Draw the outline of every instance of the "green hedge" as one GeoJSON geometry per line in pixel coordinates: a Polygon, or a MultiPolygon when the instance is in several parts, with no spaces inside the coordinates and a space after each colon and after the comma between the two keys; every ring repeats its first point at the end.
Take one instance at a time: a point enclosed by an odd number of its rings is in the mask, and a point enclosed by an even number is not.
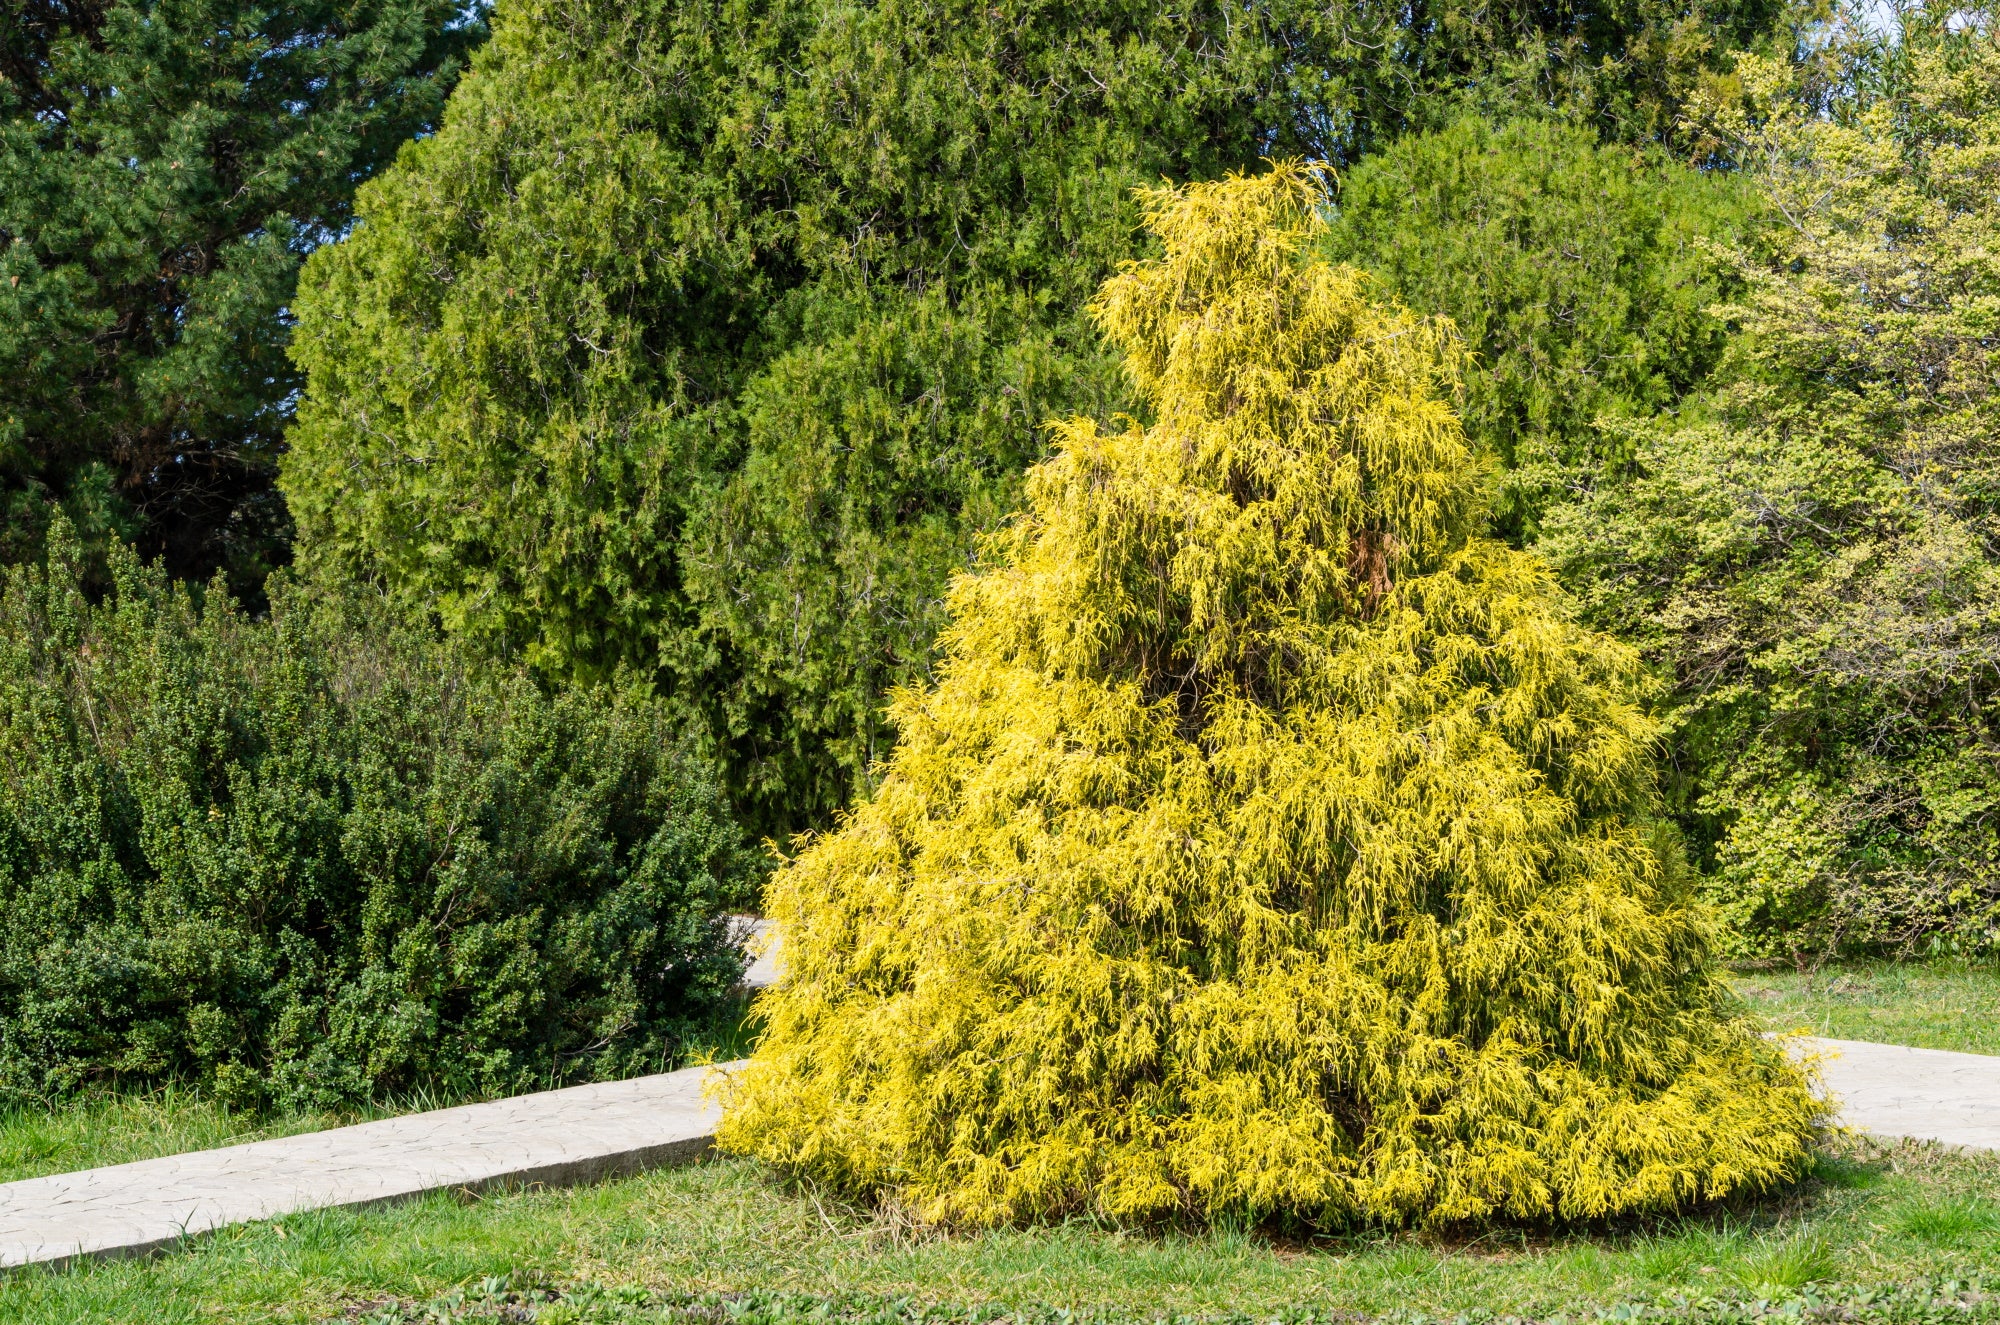
{"type": "Polygon", "coordinates": [[[95,605],[80,590],[77,540],[59,524],[47,568],[15,568],[0,587],[0,1095],[44,1098],[90,1085],[192,1080],[236,1103],[323,1107],[401,1092],[496,1093],[663,1068],[726,1006],[741,970],[720,916],[745,885],[739,837],[703,764],[678,746],[657,704],[612,687],[547,696],[521,679],[481,682],[433,632],[401,623],[370,595],[275,582],[269,620],[248,619],[221,593],[181,587],[114,547],[111,594],[95,605]]]}

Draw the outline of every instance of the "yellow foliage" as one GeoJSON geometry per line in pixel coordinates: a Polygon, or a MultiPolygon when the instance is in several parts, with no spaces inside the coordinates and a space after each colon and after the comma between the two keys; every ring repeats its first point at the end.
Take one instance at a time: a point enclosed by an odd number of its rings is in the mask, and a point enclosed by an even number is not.
{"type": "Polygon", "coordinates": [[[1280,164],[1261,176],[1150,192],[1145,210],[1165,253],[1108,281],[1094,310],[1156,413],[1152,425],[1106,436],[1085,419],[1058,424],[1056,454],[1030,474],[1027,511],[954,586],[937,686],[896,696],[900,740],[875,795],[781,870],[770,893],[789,973],[760,1003],[769,1028],[730,1099],[720,1141],[859,1195],[898,1195],[931,1220],[981,1224],[1092,1212],[1123,1220],[1193,1213],[1428,1222],[1659,1210],[1787,1180],[1804,1162],[1820,1109],[1801,1074],[1728,1009],[1689,890],[1645,830],[1653,736],[1632,651],[1575,625],[1538,560],[1479,537],[1479,478],[1449,400],[1463,356],[1448,326],[1369,302],[1361,273],[1307,259],[1324,193],[1312,169],[1280,164]]]}

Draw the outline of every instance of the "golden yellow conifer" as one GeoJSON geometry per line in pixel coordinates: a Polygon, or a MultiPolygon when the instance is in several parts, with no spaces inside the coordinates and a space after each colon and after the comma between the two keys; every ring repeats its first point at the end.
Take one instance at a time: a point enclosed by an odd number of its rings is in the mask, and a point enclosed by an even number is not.
{"type": "Polygon", "coordinates": [[[720,1140],[856,1194],[896,1194],[930,1219],[978,1224],[1091,1212],[1128,1220],[1187,1214],[1430,1222],[1661,1210],[1787,1180],[1805,1163],[1819,1107],[1798,1070],[1728,1009],[1689,890],[1647,835],[1653,731],[1636,704],[1643,683],[1632,651],[1576,626],[1542,564],[1481,536],[1478,474],[1449,400],[1462,357],[1449,327],[1369,302],[1362,274],[1307,258],[1324,194],[1312,170],[1283,164],[1260,176],[1151,192],[1146,213],[1165,253],[1108,281],[1094,310],[1156,415],[1112,436],[1081,419],[1058,425],[1056,454],[1030,474],[1027,512],[953,588],[938,684],[895,699],[901,738],[875,795],[778,873],[769,900],[786,940],[787,979],[762,999],[768,1029],[730,1101],[720,1140]]]}

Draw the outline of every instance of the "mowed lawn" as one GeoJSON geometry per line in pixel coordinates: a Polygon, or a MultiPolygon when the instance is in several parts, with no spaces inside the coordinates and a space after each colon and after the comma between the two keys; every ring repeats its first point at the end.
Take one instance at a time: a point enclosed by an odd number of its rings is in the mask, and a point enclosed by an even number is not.
{"type": "MultiPolygon", "coordinates": [[[[1976,1282],[2000,1292],[2000,1157],[1841,1142],[1806,1183],[1761,1201],[1656,1224],[1576,1231],[1513,1227],[1447,1236],[1369,1231],[1311,1240],[1240,1231],[1119,1230],[1083,1223],[1027,1231],[939,1236],[798,1186],[752,1162],[727,1158],[584,1189],[425,1200],[374,1212],[314,1214],[222,1231],[150,1260],[20,1272],[0,1278],[0,1322],[167,1322],[368,1320],[390,1301],[423,1302],[500,1276],[562,1284],[642,1285],[661,1292],[772,1290],[966,1304],[1053,1304],[1146,1320],[1164,1314],[1265,1316],[1301,1308],[1362,1314],[1571,1316],[1626,1304],[1712,1298],[1783,1301],[1805,1291],[1976,1282]]],[[[1778,1027],[1974,1050],[1992,1043],[1995,975],[1965,968],[1859,968],[1808,979],[1757,971],[1741,978],[1744,995],[1778,1027]]],[[[244,1120],[180,1094],[89,1104],[54,1116],[17,1113],[0,1118],[0,1179],[309,1129],[337,1119],[244,1120]]]]}
{"type": "Polygon", "coordinates": [[[928,1236],[793,1187],[752,1162],[726,1158],[595,1187],[462,1201],[439,1197],[376,1212],[315,1214],[221,1231],[154,1260],[18,1273],[0,1282],[0,1320],[26,1322],[325,1320],[393,1298],[423,1299],[503,1273],[687,1291],[779,1288],[813,1293],[1114,1308],[1140,1319],[1163,1313],[1266,1313],[1309,1304],[1368,1314],[1398,1309],[1449,1317],[1478,1310],[1540,1315],[1675,1294],[1778,1297],[1811,1281],[1879,1284],[1973,1276],[2000,1263],[2000,1157],[1958,1158],[1915,1147],[1861,1147],[1826,1160],[1815,1180],[1768,1203],[1642,1228],[1562,1235],[1512,1228],[1469,1239],[1363,1234],[1305,1244],[1234,1233],[1120,1232],[1079,1223],[1051,1229],[952,1237],[928,1236]]]}
{"type": "Polygon", "coordinates": [[[1746,1002],[1778,1030],[1802,1029],[1819,1036],[1995,1055],[2000,1055],[2000,966],[1949,961],[1898,964],[1881,962],[1832,965],[1807,974],[1792,970],[1757,970],[1738,973],[1733,983],[1746,1002]]]}

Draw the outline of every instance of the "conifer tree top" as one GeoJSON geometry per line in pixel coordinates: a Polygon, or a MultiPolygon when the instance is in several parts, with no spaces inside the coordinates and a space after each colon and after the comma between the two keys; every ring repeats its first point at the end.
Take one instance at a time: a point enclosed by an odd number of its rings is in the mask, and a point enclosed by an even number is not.
{"type": "Polygon", "coordinates": [[[1047,639],[1049,665],[1091,671],[1157,655],[1196,669],[1205,689],[1227,678],[1244,692],[1276,702],[1286,675],[1321,668],[1348,631],[1377,612],[1393,584],[1465,548],[1478,509],[1475,465],[1448,398],[1463,354],[1448,324],[1369,304],[1360,272],[1300,259],[1319,223],[1320,176],[1306,167],[1287,165],[1206,190],[1157,189],[1144,194],[1148,223],[1166,244],[1163,259],[1129,265],[1105,286],[1093,310],[1155,414],[1154,427],[1105,438],[1088,419],[1055,425],[1058,456],[1030,477],[1030,516],[999,556],[1014,569],[963,585],[948,655],[980,655],[999,641],[975,642],[965,634],[1028,612],[1068,642],[1047,639]],[[1045,602],[1015,593],[1024,582],[1064,585],[1075,597],[1045,602]],[[1116,471],[1118,490],[1099,493],[1103,477],[1116,471]]]}
{"type": "Polygon", "coordinates": [[[1204,480],[1228,483],[1240,475],[1290,516],[1309,512],[1325,531],[1374,532],[1430,560],[1463,545],[1477,506],[1470,452],[1447,398],[1462,366],[1462,350],[1447,324],[1368,304],[1359,271],[1301,259],[1321,225],[1317,209],[1324,204],[1319,170],[1281,164],[1258,179],[1234,177],[1219,189],[1158,189],[1143,194],[1147,222],[1167,250],[1159,261],[1130,264],[1104,288],[1093,310],[1157,415],[1160,429],[1198,446],[1204,480]],[[1334,465],[1325,493],[1283,484],[1284,466],[1334,465]]]}

